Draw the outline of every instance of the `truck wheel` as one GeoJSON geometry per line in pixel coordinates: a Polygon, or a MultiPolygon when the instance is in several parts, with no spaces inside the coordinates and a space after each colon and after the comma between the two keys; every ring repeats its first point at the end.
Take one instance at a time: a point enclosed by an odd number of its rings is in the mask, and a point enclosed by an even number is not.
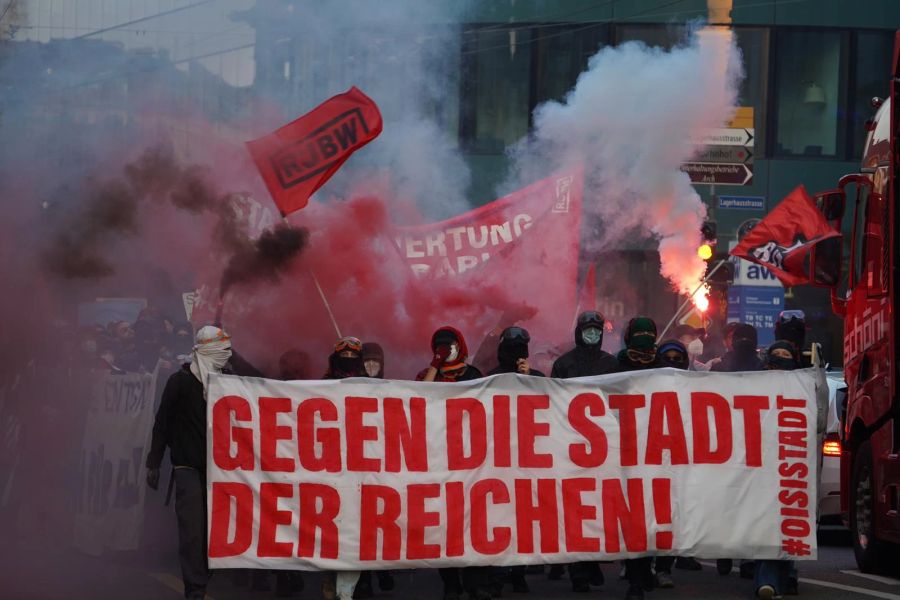
{"type": "Polygon", "coordinates": [[[879,573],[886,558],[883,545],[875,536],[875,495],[871,446],[869,441],[865,441],[858,448],[855,453],[851,476],[850,528],[853,539],[853,544],[856,561],[860,570],[865,573],[879,573]]]}

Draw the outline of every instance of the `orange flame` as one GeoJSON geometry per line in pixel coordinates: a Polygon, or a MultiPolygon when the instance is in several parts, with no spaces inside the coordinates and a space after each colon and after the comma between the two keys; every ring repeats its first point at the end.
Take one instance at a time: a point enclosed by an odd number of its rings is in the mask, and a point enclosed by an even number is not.
{"type": "Polygon", "coordinates": [[[699,312],[704,313],[709,309],[709,305],[710,303],[708,293],[708,286],[704,285],[693,295],[692,300],[695,307],[699,312]]]}

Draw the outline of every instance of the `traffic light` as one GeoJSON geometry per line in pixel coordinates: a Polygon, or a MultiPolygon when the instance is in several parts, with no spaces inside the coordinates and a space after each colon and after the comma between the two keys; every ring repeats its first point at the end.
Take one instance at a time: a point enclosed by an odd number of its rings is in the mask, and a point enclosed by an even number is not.
{"type": "Polygon", "coordinates": [[[708,282],[710,286],[724,286],[732,283],[734,275],[734,266],[729,260],[717,267],[720,258],[725,258],[716,256],[717,236],[717,226],[715,222],[711,221],[704,221],[701,227],[701,232],[702,242],[698,249],[698,254],[703,260],[707,262],[706,277],[709,277],[708,282]]]}

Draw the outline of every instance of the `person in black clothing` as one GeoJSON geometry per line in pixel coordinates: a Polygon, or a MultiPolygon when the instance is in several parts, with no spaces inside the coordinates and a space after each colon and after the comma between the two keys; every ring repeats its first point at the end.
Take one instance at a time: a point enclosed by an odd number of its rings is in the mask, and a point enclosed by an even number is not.
{"type": "MultiPolygon", "coordinates": [[[[763,559],[755,561],[753,572],[755,580],[756,593],[758,598],[774,598],[783,595],[798,595],[798,572],[794,561],[788,560],[763,559]]],[[[780,339],[769,346],[765,353],[765,369],[789,371],[802,368],[801,356],[795,341],[780,339]]],[[[742,571],[746,570],[742,564],[742,571]]],[[[802,348],[802,337],[800,343],[802,348]]],[[[776,326],[776,336],[778,335],[776,326]]]]}
{"type": "Polygon", "coordinates": [[[734,327],[731,337],[731,349],[725,355],[722,361],[715,365],[711,370],[720,372],[757,371],[762,369],[763,365],[757,353],[758,336],[755,328],[751,325],[742,323],[734,327]]]}
{"type": "Polygon", "coordinates": [[[521,327],[514,326],[503,329],[497,351],[498,366],[488,372],[488,375],[503,373],[516,373],[540,377],[545,377],[545,373],[531,368],[528,361],[529,353],[528,345],[530,341],[530,336],[527,330],[521,327]]]}
{"type": "MultiPolygon", "coordinates": [[[[632,371],[656,368],[661,366],[657,357],[657,328],[655,322],[648,317],[639,316],[630,320],[624,335],[624,339],[626,346],[618,355],[620,371],[632,371]]],[[[652,590],[655,586],[655,582],[651,568],[652,562],[652,557],[641,557],[643,558],[625,560],[626,579],[630,582],[625,596],[626,600],[639,600],[644,598],[644,591],[652,590]]]]}
{"type": "MultiPolygon", "coordinates": [[[[355,377],[366,377],[362,356],[362,343],[357,337],[346,336],[339,339],[335,344],[334,349],[328,360],[328,368],[323,379],[341,379],[355,377]]],[[[361,571],[330,571],[325,573],[322,583],[322,591],[324,600],[333,600],[337,598],[348,600],[352,597],[365,598],[372,597],[371,583],[366,590],[365,585],[359,586],[361,571]]]]}
{"type": "MultiPolygon", "coordinates": [[[[686,570],[701,570],[702,566],[695,558],[689,557],[661,556],[655,558],[656,583],[661,588],[671,588],[675,586],[671,574],[673,565],[686,570]]],[[[688,371],[690,364],[690,358],[688,349],[680,340],[670,339],[659,344],[657,351],[657,363],[659,367],[669,367],[688,371]]]]}
{"type": "Polygon", "coordinates": [[[366,377],[362,356],[362,342],[357,338],[350,336],[342,338],[336,342],[333,353],[329,356],[328,363],[328,369],[323,379],[341,379],[351,377],[366,377]]]}
{"type": "MultiPolygon", "coordinates": [[[[575,341],[575,348],[559,357],[552,366],[551,378],[568,378],[599,375],[616,372],[619,368],[618,362],[614,356],[602,350],[603,335],[606,321],[602,314],[596,311],[585,311],[578,316],[574,333],[575,341]]],[[[591,584],[597,586],[604,584],[604,577],[598,562],[592,560],[569,564],[569,575],[574,592],[589,593],[591,584]]],[[[563,565],[551,565],[548,578],[552,580],[562,579],[564,569],[563,565]]]]}
{"type": "MultiPolygon", "coordinates": [[[[432,382],[449,382],[475,380],[483,377],[482,373],[475,367],[467,363],[468,351],[464,337],[460,331],[450,326],[443,326],[435,331],[431,339],[432,360],[429,366],[417,375],[416,380],[432,382]]],[[[458,600],[465,590],[471,600],[490,600],[492,596],[490,588],[491,567],[468,567],[462,568],[451,567],[438,569],[443,585],[443,600],[458,600]]]]}
{"type": "Polygon", "coordinates": [[[615,372],[619,367],[616,358],[602,349],[603,334],[606,321],[602,314],[596,311],[585,311],[578,316],[575,332],[575,348],[560,357],[554,362],[551,373],[552,378],[567,378],[597,375],[615,372]]]}
{"type": "Polygon", "coordinates": [[[384,352],[382,348],[378,343],[372,342],[362,344],[362,356],[365,370],[368,377],[384,379],[384,352]]]}
{"type": "MultiPolygon", "coordinates": [[[[731,334],[731,348],[725,355],[722,361],[714,366],[712,370],[718,372],[762,371],[765,365],[760,359],[757,351],[758,337],[756,329],[748,324],[742,323],[735,326],[731,334]]],[[[724,576],[731,573],[733,566],[733,559],[717,559],[717,572],[724,576]]],[[[743,561],[740,566],[740,573],[742,578],[752,578],[754,567],[752,561],[743,561]]]]}
{"type": "Polygon", "coordinates": [[[148,486],[158,490],[161,464],[165,449],[169,448],[174,477],[176,509],[179,535],[179,554],[186,598],[204,598],[209,575],[207,563],[206,500],[206,404],[205,393],[210,373],[221,373],[232,354],[230,337],[220,328],[206,325],[197,332],[190,365],[186,364],[169,378],[166,384],[155,420],[150,451],[146,461],[148,486]]]}
{"type": "MultiPolygon", "coordinates": [[[[530,341],[530,334],[526,329],[516,326],[505,328],[501,333],[497,350],[497,359],[498,365],[486,374],[491,375],[506,373],[516,373],[538,377],[545,377],[544,373],[535,369],[531,369],[528,361],[529,353],[528,345],[530,341]]],[[[527,567],[523,565],[517,565],[509,568],[513,592],[518,593],[528,593],[530,589],[525,578],[527,567]]],[[[493,574],[493,594],[496,598],[501,592],[505,569],[496,568],[493,574]]]]}
{"type": "MultiPolygon", "coordinates": [[[[378,343],[372,342],[362,343],[361,355],[366,376],[379,379],[384,379],[384,351],[378,343]]],[[[372,571],[362,571],[353,597],[357,599],[369,598],[374,596],[371,578],[372,571]]],[[[378,570],[376,574],[379,587],[382,591],[390,591],[394,589],[394,579],[390,570],[378,570]]]]}

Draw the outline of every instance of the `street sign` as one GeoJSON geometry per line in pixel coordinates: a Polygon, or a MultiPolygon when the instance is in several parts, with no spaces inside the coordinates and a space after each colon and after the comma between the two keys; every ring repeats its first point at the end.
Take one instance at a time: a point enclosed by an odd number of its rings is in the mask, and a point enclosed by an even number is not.
{"type": "Polygon", "coordinates": [[[737,164],[741,163],[748,164],[753,164],[753,156],[752,152],[748,147],[740,146],[709,146],[693,160],[696,162],[703,163],[730,163],[737,164]]]}
{"type": "Polygon", "coordinates": [[[726,195],[717,197],[718,205],[718,209],[733,210],[750,210],[761,211],[765,209],[765,198],[757,196],[737,196],[726,195]]]}
{"type": "Polygon", "coordinates": [[[780,313],[784,307],[784,288],[733,285],[728,289],[728,302],[727,321],[747,323],[755,327],[757,331],[759,345],[766,346],[774,342],[774,326],[780,313]]]}
{"type": "Polygon", "coordinates": [[[691,182],[695,184],[718,185],[748,185],[752,182],[753,174],[753,164],[705,163],[693,162],[681,165],[681,170],[689,175],[691,182]]]}
{"type": "Polygon", "coordinates": [[[719,128],[713,129],[700,137],[692,140],[695,144],[710,146],[754,146],[754,128],[719,128]]]}

